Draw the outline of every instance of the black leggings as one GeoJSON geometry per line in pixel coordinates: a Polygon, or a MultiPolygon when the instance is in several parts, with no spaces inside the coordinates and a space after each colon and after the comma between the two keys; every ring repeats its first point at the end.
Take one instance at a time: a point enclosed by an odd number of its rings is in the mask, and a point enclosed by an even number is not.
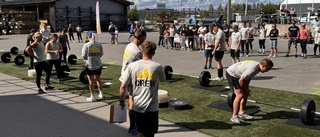
{"type": "Polygon", "coordinates": [[[314,44],[314,49],[313,47],[314,53],[315,55],[318,47],[319,47],[319,55],[320,53],[320,49],[319,44],[314,44]]]}
{"type": "Polygon", "coordinates": [[[29,65],[30,69],[34,69],[34,58],[31,56],[29,56],[30,60],[30,64],[29,65]]]}
{"type": "Polygon", "coordinates": [[[73,34],[69,34],[69,38],[71,42],[73,40],[74,42],[74,35],[73,34]]]}
{"type": "Polygon", "coordinates": [[[301,40],[300,38],[300,46],[301,44],[302,53],[307,54],[307,47],[306,49],[307,44],[307,40],[301,40]]]}
{"type": "Polygon", "coordinates": [[[259,39],[260,50],[261,49],[265,49],[265,39],[259,39]]]}
{"type": "Polygon", "coordinates": [[[171,47],[174,48],[175,47],[174,44],[174,37],[170,37],[171,47]]]}
{"type": "MultiPolygon", "coordinates": [[[[194,38],[188,38],[188,41],[189,49],[193,49],[194,45],[193,47],[194,42],[194,38]]],[[[192,35],[192,37],[193,37],[193,36],[192,35]]]]}
{"type": "Polygon", "coordinates": [[[248,45],[250,46],[250,50],[254,49],[253,48],[253,47],[252,43],[254,39],[253,38],[248,40],[248,45]]]}
{"type": "Polygon", "coordinates": [[[45,71],[48,78],[46,78],[46,84],[49,84],[50,78],[50,74],[51,72],[49,70],[49,66],[47,62],[45,61],[41,61],[43,62],[38,62],[34,63],[35,67],[36,75],[36,84],[39,89],[41,88],[40,84],[40,80],[42,75],[42,72],[45,71]],[[49,78],[48,76],[49,74],[49,78]]]}
{"type": "Polygon", "coordinates": [[[59,57],[61,61],[63,56],[64,60],[64,61],[67,65],[67,60],[66,55],[67,57],[68,48],[67,47],[63,47],[63,52],[61,53],[59,53],[59,57]]]}
{"type": "Polygon", "coordinates": [[[163,35],[160,35],[159,38],[158,45],[162,45],[163,47],[164,43],[163,41],[164,41],[163,35]]]}
{"type": "Polygon", "coordinates": [[[82,42],[82,37],[81,33],[77,32],[77,37],[79,41],[81,40],[82,42]]]}
{"type": "Polygon", "coordinates": [[[54,64],[56,71],[56,75],[58,79],[60,79],[61,73],[60,67],[61,65],[61,60],[60,59],[56,60],[50,60],[46,61],[48,62],[48,67],[49,65],[48,70],[50,72],[48,75],[47,73],[46,80],[49,79],[50,79],[51,73],[51,72],[54,64]]]}
{"type": "Polygon", "coordinates": [[[248,42],[245,41],[247,40],[241,40],[241,51],[243,55],[244,53],[244,45],[246,48],[246,55],[250,54],[249,53],[249,46],[248,42]]]}

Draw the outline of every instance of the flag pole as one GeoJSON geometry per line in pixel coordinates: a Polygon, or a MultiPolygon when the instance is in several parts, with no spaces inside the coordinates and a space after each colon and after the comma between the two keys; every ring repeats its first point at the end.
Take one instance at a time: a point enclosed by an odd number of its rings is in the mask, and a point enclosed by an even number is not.
{"type": "Polygon", "coordinates": [[[97,38],[97,42],[98,40],[98,34],[101,34],[101,30],[100,19],[100,12],[99,5],[99,1],[97,1],[96,6],[96,24],[97,38]]]}

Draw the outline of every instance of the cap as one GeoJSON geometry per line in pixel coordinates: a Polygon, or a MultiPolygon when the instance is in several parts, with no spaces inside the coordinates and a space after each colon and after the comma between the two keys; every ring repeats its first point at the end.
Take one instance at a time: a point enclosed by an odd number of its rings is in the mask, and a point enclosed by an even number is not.
{"type": "Polygon", "coordinates": [[[93,32],[92,31],[88,31],[87,34],[87,36],[92,36],[93,34],[93,32]]]}

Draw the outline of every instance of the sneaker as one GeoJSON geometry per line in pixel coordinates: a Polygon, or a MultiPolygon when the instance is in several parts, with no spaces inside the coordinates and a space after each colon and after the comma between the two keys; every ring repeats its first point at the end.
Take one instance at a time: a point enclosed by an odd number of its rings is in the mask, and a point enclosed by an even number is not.
{"type": "Polygon", "coordinates": [[[58,83],[63,84],[63,81],[60,79],[58,79],[58,83]]]}
{"type": "Polygon", "coordinates": [[[99,93],[98,97],[101,99],[105,98],[103,97],[105,96],[101,93],[99,93]]]}
{"type": "Polygon", "coordinates": [[[224,79],[219,78],[221,77],[217,77],[212,80],[214,81],[222,81],[224,79]]]}
{"type": "Polygon", "coordinates": [[[289,57],[289,54],[288,54],[284,57],[289,57]]]}
{"type": "Polygon", "coordinates": [[[295,58],[298,58],[298,56],[299,55],[295,54],[295,58]]]}
{"type": "Polygon", "coordinates": [[[222,77],[220,77],[220,80],[223,81],[225,79],[222,77]]]}
{"type": "Polygon", "coordinates": [[[41,88],[39,89],[38,90],[38,94],[45,94],[45,93],[41,88]]]}
{"type": "Polygon", "coordinates": [[[253,116],[251,116],[245,113],[241,114],[238,114],[238,117],[242,119],[253,119],[253,116]]]}
{"type": "Polygon", "coordinates": [[[262,54],[265,54],[265,52],[262,52],[262,54]]]}
{"type": "Polygon", "coordinates": [[[137,135],[138,135],[138,130],[136,129],[129,129],[128,132],[128,134],[137,135]]]}
{"type": "Polygon", "coordinates": [[[207,66],[205,64],[204,69],[207,69],[207,66]]]}
{"type": "Polygon", "coordinates": [[[270,53],[268,57],[271,57],[273,55],[271,54],[270,53]]]}
{"type": "Polygon", "coordinates": [[[204,50],[202,50],[202,53],[204,53],[204,50]]]}
{"type": "Polygon", "coordinates": [[[199,50],[199,53],[203,52],[201,51],[203,50],[199,50]]]}
{"type": "Polygon", "coordinates": [[[52,90],[56,87],[49,86],[46,86],[45,89],[46,90],[52,90]]]}
{"type": "Polygon", "coordinates": [[[246,57],[249,57],[249,55],[246,55],[246,57]]]}
{"type": "Polygon", "coordinates": [[[86,101],[91,102],[95,102],[96,100],[97,99],[93,96],[88,98],[87,97],[86,101]]]}
{"type": "Polygon", "coordinates": [[[239,55],[242,57],[245,55],[243,54],[239,55]]]}
{"type": "Polygon", "coordinates": [[[276,56],[274,53],[273,57],[275,58],[276,56]]]}
{"type": "Polygon", "coordinates": [[[209,68],[211,69],[215,69],[210,65],[209,68]]]}
{"type": "Polygon", "coordinates": [[[239,124],[243,123],[244,121],[237,116],[238,117],[231,117],[230,121],[231,119],[231,122],[239,124]]]}
{"type": "Polygon", "coordinates": [[[253,53],[253,50],[251,50],[250,53],[253,53]]]}

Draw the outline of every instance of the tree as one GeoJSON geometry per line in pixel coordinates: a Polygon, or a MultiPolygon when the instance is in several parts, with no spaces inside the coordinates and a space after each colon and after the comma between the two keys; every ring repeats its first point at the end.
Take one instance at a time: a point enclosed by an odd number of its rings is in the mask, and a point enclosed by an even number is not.
{"type": "Polygon", "coordinates": [[[144,19],[146,20],[150,20],[150,14],[151,13],[147,12],[144,19]]]}
{"type": "Polygon", "coordinates": [[[128,11],[128,16],[129,20],[131,20],[135,21],[139,20],[139,14],[137,10],[137,8],[135,5],[133,8],[128,11]]]}
{"type": "Polygon", "coordinates": [[[208,11],[211,12],[213,11],[213,4],[210,4],[209,7],[208,11]]]}
{"type": "Polygon", "coordinates": [[[154,20],[158,22],[163,22],[167,19],[168,15],[166,12],[162,11],[160,12],[156,12],[156,16],[155,16],[154,20]]]}
{"type": "Polygon", "coordinates": [[[266,14],[271,14],[275,13],[278,9],[278,5],[274,4],[265,4],[267,5],[262,5],[262,7],[261,7],[265,15],[266,14]]]}

